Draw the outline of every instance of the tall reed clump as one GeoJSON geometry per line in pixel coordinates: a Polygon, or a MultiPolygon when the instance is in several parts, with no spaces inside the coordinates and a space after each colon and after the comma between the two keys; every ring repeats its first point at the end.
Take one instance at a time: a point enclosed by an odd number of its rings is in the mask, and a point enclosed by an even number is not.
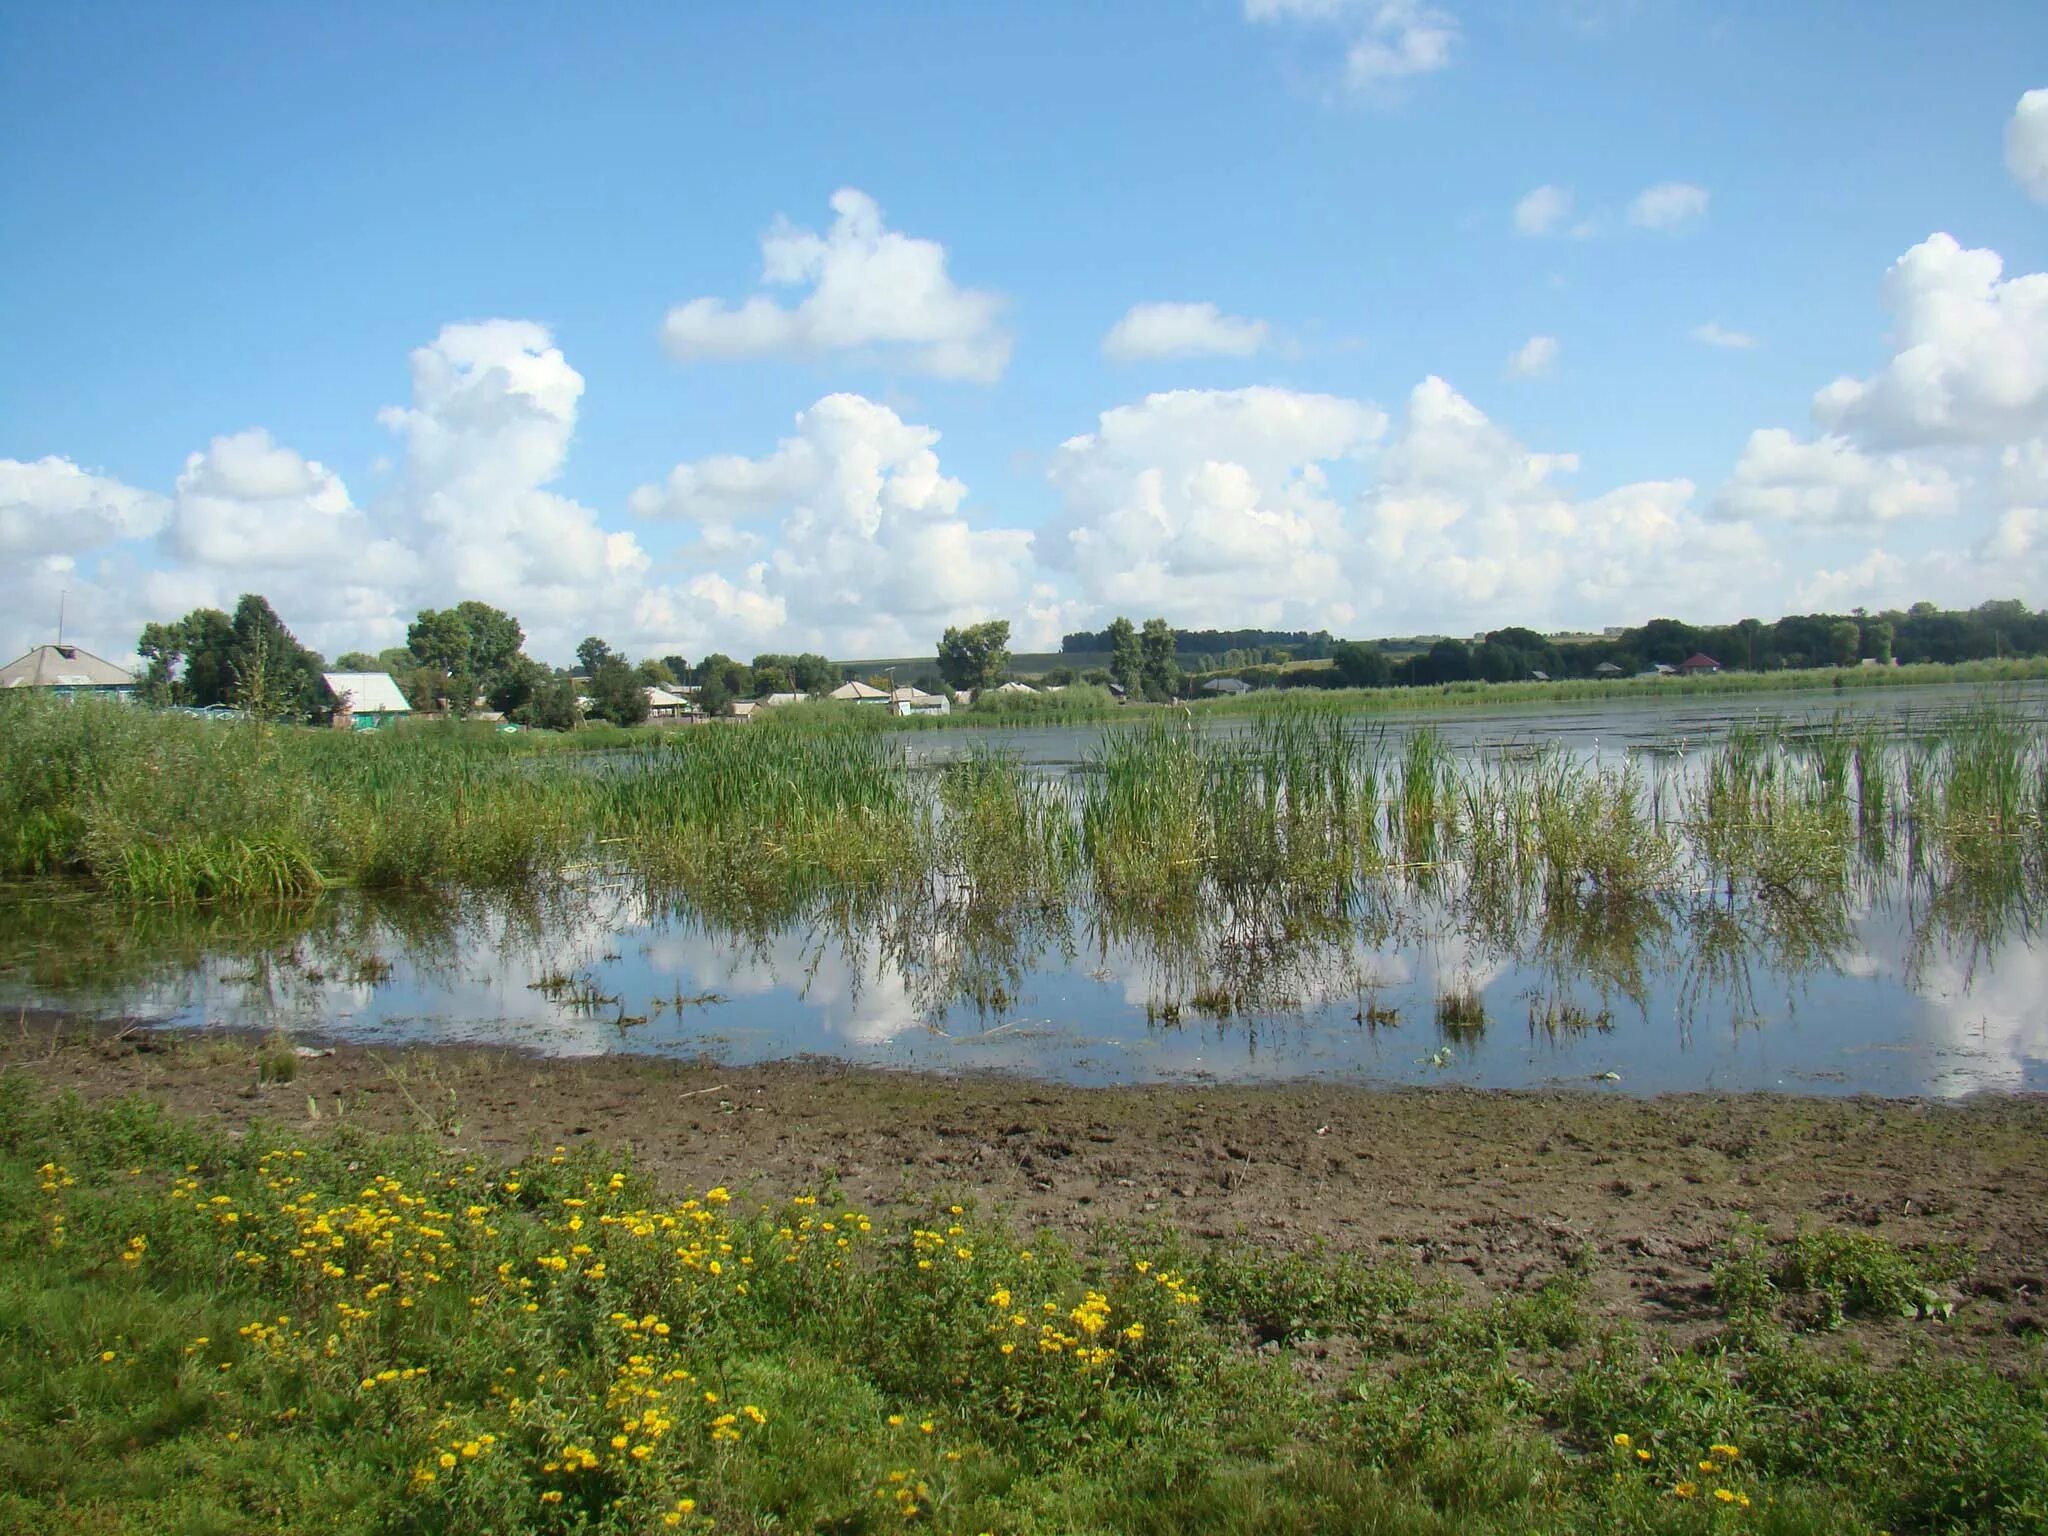
{"type": "Polygon", "coordinates": [[[1636,897],[1669,882],[1679,862],[1678,848],[1667,830],[1651,821],[1639,766],[1633,762],[1614,770],[1558,759],[1534,779],[1533,817],[1546,893],[1554,897],[1591,891],[1609,898],[1636,897]]]}
{"type": "Polygon", "coordinates": [[[1709,874],[1731,891],[1746,883],[1781,890],[1838,886],[1846,877],[1856,829],[1847,798],[1848,750],[1833,730],[1822,737],[1820,747],[1803,755],[1777,731],[1745,726],[1708,754],[1702,777],[1689,806],[1687,835],[1709,874]]]}
{"type": "Polygon", "coordinates": [[[946,765],[939,779],[939,802],[943,813],[935,830],[932,851],[938,874],[960,876],[971,900],[991,908],[1064,906],[1082,862],[1080,833],[1069,798],[1058,783],[1030,772],[1010,756],[977,748],[967,759],[946,765]]]}
{"type": "Polygon", "coordinates": [[[1212,824],[1201,812],[1207,765],[1205,749],[1190,726],[1161,717],[1135,729],[1110,732],[1084,765],[1081,836],[1099,897],[1116,904],[1165,905],[1192,898],[1200,886],[1213,853],[1212,824]]]}
{"type": "Polygon", "coordinates": [[[655,878],[731,901],[737,897],[777,905],[826,885],[870,884],[919,877],[928,819],[888,736],[838,720],[785,725],[772,720],[743,727],[706,727],[673,735],[652,751],[616,761],[594,776],[595,822],[606,850],[655,878]]]}
{"type": "Polygon", "coordinates": [[[78,874],[117,894],[150,901],[255,901],[297,898],[334,883],[390,888],[512,883],[563,864],[588,837],[582,776],[540,748],[482,731],[426,726],[370,737],[161,713],[105,701],[9,700],[0,743],[0,849],[5,874],[78,874]]]}

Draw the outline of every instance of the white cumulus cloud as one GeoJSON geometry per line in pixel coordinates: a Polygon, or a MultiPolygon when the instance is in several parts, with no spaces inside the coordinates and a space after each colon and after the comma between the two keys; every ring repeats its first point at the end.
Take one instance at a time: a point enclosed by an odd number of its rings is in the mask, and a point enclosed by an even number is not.
{"type": "Polygon", "coordinates": [[[1964,248],[1951,236],[1938,232],[1906,252],[1884,277],[1883,299],[1894,320],[1895,353],[1879,372],[1868,378],[1841,377],[1817,393],[1813,409],[1823,423],[1879,446],[1954,443],[2006,444],[2048,431],[2048,273],[2002,278],[2003,262],[1994,250],[1964,248]]]}
{"type": "Polygon", "coordinates": [[[2005,162],[2010,173],[2028,195],[2038,201],[2048,202],[2048,87],[2026,91],[2017,105],[2005,129],[2005,162]]]}
{"type": "Polygon", "coordinates": [[[29,462],[0,458],[0,552],[9,562],[54,554],[73,555],[115,542],[146,537],[160,529],[170,508],[165,499],[83,469],[68,459],[52,456],[29,462]]]}
{"type": "Polygon", "coordinates": [[[1226,315],[1212,302],[1152,302],[1133,305],[1106,335],[1101,347],[1105,356],[1120,362],[1176,357],[1214,355],[1244,357],[1256,353],[1266,342],[1269,328],[1264,321],[1226,315]]]}
{"type": "Polygon", "coordinates": [[[1666,182],[1646,188],[1630,204],[1627,215],[1629,223],[1636,227],[1661,232],[1676,232],[1704,218],[1709,204],[1709,193],[1699,186],[1681,182],[1666,182]]]}
{"type": "Polygon", "coordinates": [[[947,625],[1012,614],[1030,597],[1033,535],[1026,530],[976,528],[961,514],[967,487],[943,472],[935,448],[940,435],[857,393],[824,397],[796,417],[793,433],[756,460],[726,454],[676,466],[663,483],[640,487],[629,500],[635,514],[723,528],[772,550],[749,570],[745,588],[760,598],[756,613],[786,616],[792,628],[777,639],[788,646],[823,646],[838,654],[896,654],[927,649],[947,625]]]}
{"type": "Polygon", "coordinates": [[[988,383],[1003,375],[1014,343],[999,321],[1006,302],[994,292],[959,287],[951,278],[944,246],[887,229],[875,199],[849,187],[831,197],[834,221],[823,235],[779,219],[761,241],[763,283],[776,287],[806,287],[810,290],[792,306],[760,293],[735,306],[713,297],[694,298],[669,310],[662,330],[666,347],[678,360],[700,360],[868,351],[920,373],[988,383]]]}
{"type": "Polygon", "coordinates": [[[1343,505],[1328,484],[1327,467],[1365,451],[1386,427],[1384,413],[1363,402],[1266,386],[1229,391],[1187,390],[1156,394],[1101,413],[1095,430],[1062,443],[1048,473],[1062,500],[1062,514],[1039,536],[1039,559],[1074,582],[1083,605],[1109,611],[1171,612],[1181,624],[1322,622],[1350,613],[1343,557],[1347,538],[1343,505]]]}
{"type": "Polygon", "coordinates": [[[1729,481],[1713,504],[1718,517],[1774,523],[1884,524],[1903,518],[1950,515],[1959,509],[1958,486],[1946,469],[1901,455],[1873,457],[1837,435],[1804,442],[1782,428],[1753,431],[1729,481]]]}

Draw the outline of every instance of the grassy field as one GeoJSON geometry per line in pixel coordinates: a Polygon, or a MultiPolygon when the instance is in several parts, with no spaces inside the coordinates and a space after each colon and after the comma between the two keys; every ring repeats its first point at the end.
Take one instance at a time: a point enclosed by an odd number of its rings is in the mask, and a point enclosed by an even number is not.
{"type": "Polygon", "coordinates": [[[89,1109],[10,1076],[0,1092],[0,1529],[79,1532],[866,1531],[1027,1532],[2017,1532],[2048,1529],[2048,1374],[2039,1360],[2001,1372],[1922,1348],[1972,1259],[1960,1248],[1905,1253],[1857,1229],[1816,1228],[1776,1244],[1734,1217],[1703,1330],[1683,1348],[1603,1323],[1588,1304],[1591,1255],[1523,1289],[1478,1299],[1422,1284],[1402,1265],[1104,1229],[1070,1245],[1014,1232],[998,1213],[914,1200],[890,1215],[854,1210],[830,1188],[769,1205],[737,1189],[657,1190],[617,1155],[542,1149],[509,1168],[343,1130],[313,1140],[259,1128],[236,1139],[131,1099],[89,1109]]]}

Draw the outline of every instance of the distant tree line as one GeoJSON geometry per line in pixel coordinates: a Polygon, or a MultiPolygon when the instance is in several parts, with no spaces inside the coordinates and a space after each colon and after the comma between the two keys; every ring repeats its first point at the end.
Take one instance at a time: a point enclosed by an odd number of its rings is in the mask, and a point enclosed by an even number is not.
{"type": "MultiPolygon", "coordinates": [[[[1191,671],[1293,660],[1320,660],[1328,657],[1335,642],[1328,631],[1282,631],[1259,629],[1219,630],[1173,630],[1174,650],[1187,658],[1191,671]]],[[[1115,647],[1114,624],[1101,630],[1072,632],[1063,636],[1060,649],[1064,654],[1112,652],[1115,647]]]]}
{"type": "Polygon", "coordinates": [[[1675,667],[1701,653],[1725,669],[1756,671],[1921,663],[1948,663],[2048,653],[2048,611],[2030,611],[2020,599],[1990,601],[1968,610],[1945,610],[1925,601],[1897,611],[1788,615],[1770,623],[1748,618],[1730,625],[1696,625],[1664,617],[1596,639],[1554,639],[1520,626],[1489,631],[1477,643],[1455,638],[1437,638],[1424,650],[1396,658],[1372,642],[1342,641],[1330,647],[1330,669],[1288,673],[1255,666],[1223,669],[1257,683],[1284,686],[1428,686],[1454,682],[1526,680],[1540,673],[1551,678],[1596,678],[1604,665],[1628,675],[1660,666],[1675,667]]]}

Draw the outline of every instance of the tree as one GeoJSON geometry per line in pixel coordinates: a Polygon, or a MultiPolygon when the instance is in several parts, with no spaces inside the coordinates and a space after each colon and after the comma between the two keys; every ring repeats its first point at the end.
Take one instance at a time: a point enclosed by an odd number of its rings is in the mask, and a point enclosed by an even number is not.
{"type": "Polygon", "coordinates": [[[535,682],[526,701],[511,714],[521,724],[537,728],[561,731],[573,729],[581,719],[575,683],[566,676],[549,674],[535,682]]]}
{"type": "Polygon", "coordinates": [[[1331,659],[1338,676],[1346,687],[1385,687],[1392,681],[1392,668],[1378,646],[1351,641],[1340,641],[1331,648],[1331,659]]]}
{"type": "Polygon", "coordinates": [[[776,693],[785,693],[793,691],[792,680],[787,671],[778,662],[763,666],[757,662],[753,669],[754,688],[758,697],[776,693]]]}
{"type": "Polygon", "coordinates": [[[789,662],[790,675],[796,689],[811,694],[826,692],[833,686],[834,670],[828,658],[816,653],[800,653],[789,662]]]}
{"type": "Polygon", "coordinates": [[[1877,620],[1866,626],[1866,634],[1876,659],[1880,665],[1890,666],[1893,662],[1895,631],[1893,623],[1887,620],[1877,620]]]}
{"type": "Polygon", "coordinates": [[[691,668],[685,657],[675,652],[662,657],[661,662],[666,667],[677,684],[683,684],[691,681],[691,668]]]}
{"type": "Polygon", "coordinates": [[[1105,630],[1111,657],[1109,675],[1114,682],[1128,693],[1137,691],[1140,686],[1143,661],[1142,649],[1135,626],[1126,618],[1119,616],[1105,630]]]}
{"type": "Polygon", "coordinates": [[[1140,635],[1141,661],[1140,680],[1144,696],[1149,700],[1163,702],[1171,699],[1179,689],[1180,673],[1175,663],[1176,633],[1163,617],[1146,620],[1140,635]]]}
{"type": "Polygon", "coordinates": [[[186,643],[184,625],[177,621],[167,624],[152,622],[145,625],[138,642],[137,651],[148,663],[142,686],[144,697],[152,703],[165,704],[177,703],[182,693],[177,671],[183,661],[186,643]]]}
{"type": "Polygon", "coordinates": [[[1861,627],[1852,619],[1843,619],[1829,625],[1828,633],[1833,656],[1837,665],[1848,667],[1856,664],[1861,643],[1861,627]]]}
{"type": "Polygon", "coordinates": [[[333,697],[322,676],[322,658],[298,643],[265,599],[257,594],[245,594],[239,600],[231,623],[225,665],[228,701],[269,717],[306,716],[334,705],[333,697]]]}
{"type": "Polygon", "coordinates": [[[955,690],[981,690],[999,683],[1007,670],[1009,660],[1008,645],[1010,627],[1007,620],[992,620],[964,628],[948,627],[938,647],[937,664],[948,685],[955,690]]]}
{"type": "Polygon", "coordinates": [[[644,685],[633,667],[616,654],[607,654],[598,662],[589,679],[592,715],[620,726],[638,725],[648,717],[649,707],[644,685]]]}
{"type": "Polygon", "coordinates": [[[424,609],[408,628],[408,648],[423,666],[437,675],[433,691],[457,716],[467,715],[474,707],[477,685],[469,670],[470,636],[465,617],[456,609],[440,610],[424,609]]]}
{"type": "Polygon", "coordinates": [[[386,669],[386,664],[377,656],[361,651],[347,651],[337,657],[334,663],[334,670],[344,672],[374,672],[386,669]]]}
{"type": "Polygon", "coordinates": [[[591,636],[582,641],[576,648],[578,662],[585,675],[594,678],[600,664],[614,654],[607,642],[595,636],[591,636]]]}
{"type": "Polygon", "coordinates": [[[641,661],[635,669],[642,682],[651,686],[671,688],[681,681],[663,659],[648,658],[641,661]]]}

